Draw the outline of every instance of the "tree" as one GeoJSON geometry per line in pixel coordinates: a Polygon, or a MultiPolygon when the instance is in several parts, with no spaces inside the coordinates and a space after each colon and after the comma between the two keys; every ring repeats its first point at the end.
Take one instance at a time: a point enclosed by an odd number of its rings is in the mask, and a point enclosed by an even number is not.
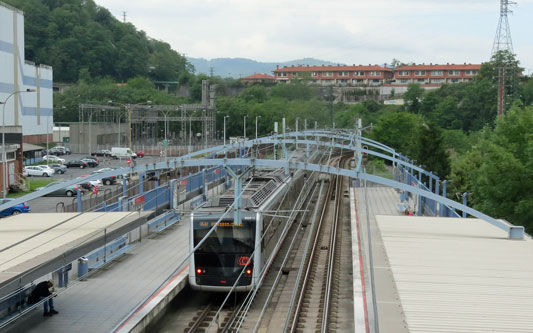
{"type": "Polygon", "coordinates": [[[420,109],[421,100],[424,95],[424,89],[418,84],[413,83],[408,85],[408,89],[403,96],[405,102],[406,108],[409,112],[415,113],[419,113],[420,109]]]}
{"type": "Polygon", "coordinates": [[[424,124],[423,124],[417,132],[415,143],[412,148],[413,154],[412,158],[418,161],[418,163],[422,164],[425,170],[435,172],[440,178],[445,179],[448,175],[450,171],[450,164],[449,157],[442,140],[442,130],[433,123],[429,122],[424,124]]]}
{"type": "Polygon", "coordinates": [[[253,101],[260,103],[264,102],[267,98],[266,90],[264,86],[260,85],[252,85],[252,86],[245,89],[241,95],[241,99],[242,98],[248,102],[253,101]]]}
{"type": "Polygon", "coordinates": [[[480,79],[485,79],[491,81],[496,88],[499,84],[499,78],[503,69],[505,92],[507,102],[506,105],[507,110],[515,99],[519,98],[520,89],[519,88],[520,77],[524,69],[519,66],[519,62],[516,58],[516,55],[506,50],[500,50],[493,55],[490,61],[483,64],[477,76],[480,79]]]}
{"type": "Polygon", "coordinates": [[[394,112],[385,114],[381,117],[379,119],[371,134],[372,138],[395,149],[400,153],[405,155],[409,155],[413,152],[413,148],[415,136],[419,129],[422,120],[418,115],[402,112],[394,112]]]}

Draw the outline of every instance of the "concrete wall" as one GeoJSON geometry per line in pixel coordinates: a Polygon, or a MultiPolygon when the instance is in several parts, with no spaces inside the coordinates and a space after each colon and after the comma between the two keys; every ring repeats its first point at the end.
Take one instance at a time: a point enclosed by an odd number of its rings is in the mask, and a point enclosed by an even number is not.
{"type": "MultiPolygon", "coordinates": [[[[106,123],[91,123],[91,126],[87,123],[70,125],[70,142],[69,146],[71,149],[72,153],[89,153],[89,149],[93,152],[99,149],[98,146],[118,146],[119,126],[118,124],[106,123]]],[[[122,133],[120,146],[124,147],[128,146],[128,124],[121,124],[120,131],[122,133]]]]}
{"type": "Polygon", "coordinates": [[[0,101],[4,102],[12,92],[35,88],[36,92],[26,93],[20,93],[10,97],[5,107],[5,124],[10,125],[22,126],[23,136],[32,136],[31,142],[36,142],[35,138],[39,140],[47,136],[40,136],[52,132],[53,120],[53,94],[52,90],[53,72],[51,67],[44,65],[36,65],[24,60],[24,16],[22,12],[0,2],[0,101]]]}

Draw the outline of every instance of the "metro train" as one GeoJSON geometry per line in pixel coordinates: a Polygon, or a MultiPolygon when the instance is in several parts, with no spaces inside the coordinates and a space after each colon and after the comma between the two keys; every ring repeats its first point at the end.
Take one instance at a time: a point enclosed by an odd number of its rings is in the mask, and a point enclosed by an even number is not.
{"type": "MultiPolygon", "coordinates": [[[[283,169],[261,170],[243,181],[244,192],[241,198],[243,204],[241,225],[234,224],[234,212],[231,208],[224,216],[221,222],[216,229],[196,251],[190,258],[189,283],[192,289],[208,291],[230,291],[237,280],[235,291],[241,292],[250,290],[262,282],[261,273],[277,242],[280,238],[286,221],[286,217],[274,217],[276,210],[290,210],[294,205],[307,176],[305,172],[301,170],[296,171],[290,175],[286,175],[283,169]]],[[[224,193],[211,199],[202,207],[191,213],[190,244],[191,250],[198,244],[221,217],[234,200],[234,190],[229,190],[224,193]]]]}

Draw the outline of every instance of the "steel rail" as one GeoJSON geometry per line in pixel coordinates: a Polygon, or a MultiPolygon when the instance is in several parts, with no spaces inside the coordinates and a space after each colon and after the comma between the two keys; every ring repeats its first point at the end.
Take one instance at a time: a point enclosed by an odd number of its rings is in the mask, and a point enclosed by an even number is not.
{"type": "MultiPolygon", "coordinates": [[[[326,289],[324,295],[324,300],[321,332],[324,333],[328,330],[329,307],[331,295],[331,291],[333,282],[333,274],[335,267],[335,261],[338,225],[339,225],[340,212],[342,196],[342,176],[338,176],[336,179],[336,192],[333,222],[331,228],[331,233],[329,245],[328,262],[326,282],[326,289]]],[[[342,157],[340,158],[338,164],[339,168],[341,165],[342,157]]]]}
{"type": "MultiPolygon", "coordinates": [[[[261,277],[261,281],[265,279],[268,270],[272,265],[277,255],[281,249],[289,232],[292,223],[298,214],[307,198],[313,187],[313,182],[306,182],[303,187],[299,194],[297,199],[294,205],[298,209],[293,210],[288,220],[280,238],[273,252],[270,256],[267,264],[263,267],[261,277]]],[[[259,289],[258,286],[262,284],[262,282],[257,284],[249,293],[239,309],[239,314],[242,314],[238,323],[237,322],[236,330],[238,331],[243,323],[246,316],[259,289]],[[243,305],[245,308],[243,309],[243,305]]]]}
{"type": "MultiPolygon", "coordinates": [[[[317,227],[312,246],[311,251],[309,254],[308,258],[304,257],[305,260],[307,261],[304,278],[299,292],[298,299],[296,306],[294,310],[294,316],[292,322],[290,326],[290,332],[295,332],[298,320],[303,303],[304,297],[311,274],[312,262],[316,252],[319,243],[320,237],[324,223],[326,211],[328,206],[328,202],[334,189],[334,182],[330,182],[328,189],[326,198],[327,198],[326,202],[323,207],[320,218],[319,223],[317,227]]],[[[288,315],[290,317],[291,310],[288,315]]]]}
{"type": "MultiPolygon", "coordinates": [[[[285,265],[288,259],[295,241],[298,231],[295,233],[288,250],[284,259],[281,265],[280,264],[280,269],[278,273],[261,311],[256,322],[253,332],[257,332],[262,319],[266,311],[267,306],[269,305],[283,272],[283,268],[285,265]]],[[[298,230],[302,224],[309,212],[308,208],[312,202],[312,198],[315,197],[316,192],[318,188],[314,183],[313,191],[310,196],[310,200],[307,200],[306,209],[302,212],[304,212],[303,216],[302,216],[298,225],[298,230]]]]}

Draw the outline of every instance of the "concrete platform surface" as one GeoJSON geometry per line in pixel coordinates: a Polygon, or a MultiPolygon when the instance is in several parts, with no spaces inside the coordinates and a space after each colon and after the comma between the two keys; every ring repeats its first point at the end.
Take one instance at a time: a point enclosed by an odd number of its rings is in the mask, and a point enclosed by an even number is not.
{"type": "Polygon", "coordinates": [[[90,276],[87,280],[72,284],[54,299],[55,307],[59,314],[52,317],[43,317],[42,306],[20,319],[6,328],[5,332],[109,332],[137,305],[154,291],[176,268],[188,252],[189,222],[186,218],[162,233],[150,238],[145,238],[131,250],[99,271],[90,276]]]}

